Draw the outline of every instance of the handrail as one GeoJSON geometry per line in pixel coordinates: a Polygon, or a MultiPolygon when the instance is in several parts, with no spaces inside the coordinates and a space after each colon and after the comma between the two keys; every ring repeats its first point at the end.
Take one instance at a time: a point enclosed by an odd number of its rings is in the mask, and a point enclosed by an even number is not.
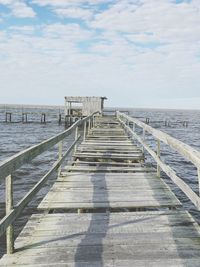
{"type": "Polygon", "coordinates": [[[75,128],[81,125],[86,121],[90,120],[94,115],[98,114],[98,112],[96,112],[91,115],[85,118],[74,123],[71,127],[59,134],[55,136],[29,148],[18,153],[2,162],[0,165],[0,181],[4,178],[6,177],[14,171],[18,169],[23,165],[27,163],[31,162],[31,160],[44,152],[49,150],[52,147],[69,135],[73,132],[75,128]]]}
{"type": "Polygon", "coordinates": [[[190,146],[182,142],[159,130],[155,129],[148,125],[147,125],[139,120],[131,117],[127,115],[120,112],[117,112],[118,116],[119,115],[130,122],[132,122],[151,134],[154,138],[158,139],[168,145],[184,157],[190,161],[198,168],[200,168],[200,152],[196,150],[190,146]]]}
{"type": "Polygon", "coordinates": [[[59,176],[60,168],[62,163],[72,150],[72,149],[76,150],[76,146],[80,136],[78,133],[78,128],[83,125],[84,127],[83,137],[85,137],[90,128],[94,125],[95,117],[100,112],[96,112],[91,115],[81,120],[79,120],[75,123],[69,128],[61,133],[55,136],[29,148],[22,151],[7,159],[0,164],[0,182],[4,177],[6,180],[6,215],[1,219],[0,224],[0,237],[6,230],[7,246],[7,253],[11,254],[14,252],[13,223],[23,210],[33,198],[37,194],[44,184],[53,173],[57,170],[59,176]],[[13,183],[12,174],[23,165],[30,162],[34,158],[46,151],[47,151],[56,144],[59,144],[59,155],[58,159],[53,166],[40,180],[17,204],[14,208],[13,201],[13,183]],[[70,146],[63,155],[62,150],[63,140],[73,132],[75,130],[75,140],[70,146]]]}
{"type": "Polygon", "coordinates": [[[200,197],[180,178],[171,167],[167,165],[161,160],[160,155],[160,143],[161,141],[169,146],[185,158],[194,164],[197,168],[198,176],[199,188],[200,190],[200,152],[194,149],[188,145],[182,142],[159,130],[157,130],[136,119],[126,115],[118,111],[116,113],[118,119],[125,129],[128,132],[134,136],[134,137],[153,158],[157,164],[157,176],[160,177],[160,169],[162,169],[171,179],[187,196],[191,200],[198,210],[200,210],[200,197]],[[145,132],[149,133],[156,139],[157,143],[157,153],[151,149],[149,145],[145,141],[145,132]],[[136,125],[143,129],[143,137],[138,136],[135,131],[135,125],[136,125]],[[131,129],[129,124],[131,121],[133,124],[133,129],[131,129]]]}

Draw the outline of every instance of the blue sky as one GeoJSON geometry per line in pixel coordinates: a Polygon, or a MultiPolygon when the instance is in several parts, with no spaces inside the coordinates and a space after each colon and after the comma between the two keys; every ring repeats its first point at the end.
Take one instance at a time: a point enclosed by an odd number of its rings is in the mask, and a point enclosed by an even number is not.
{"type": "Polygon", "coordinates": [[[108,106],[115,106],[165,108],[200,108],[200,0],[110,0],[0,0],[0,103],[60,104],[64,104],[64,95],[108,96],[108,106]]]}

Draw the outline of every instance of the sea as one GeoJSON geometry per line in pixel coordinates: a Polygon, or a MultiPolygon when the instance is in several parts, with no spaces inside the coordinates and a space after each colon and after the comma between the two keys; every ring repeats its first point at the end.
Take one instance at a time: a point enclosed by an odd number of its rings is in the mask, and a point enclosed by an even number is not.
{"type": "MultiPolygon", "coordinates": [[[[0,105],[0,162],[29,147],[39,143],[65,130],[64,117],[64,106],[50,106],[0,105]],[[28,122],[22,124],[22,113],[27,114],[28,122]],[[12,113],[11,117],[12,123],[5,122],[6,112],[9,120],[9,113],[12,113]],[[46,113],[46,122],[41,124],[41,115],[46,113]],[[60,113],[63,120],[61,124],[58,122],[59,118],[60,113]]],[[[157,129],[169,134],[174,137],[189,145],[195,149],[200,151],[200,110],[175,110],[153,109],[119,108],[106,108],[106,112],[117,110],[121,111],[144,122],[149,121],[149,125],[157,129]]],[[[22,167],[13,174],[14,184],[14,204],[16,205],[23,197],[41,178],[49,169],[58,157],[58,147],[56,146],[34,159],[31,164],[27,164],[22,167]]],[[[189,162],[167,146],[162,143],[161,150],[161,156],[162,160],[173,168],[176,172],[197,194],[199,190],[197,172],[196,168],[189,162]]],[[[48,181],[27,207],[16,221],[14,225],[15,237],[19,234],[25,224],[32,213],[36,211],[37,206],[48,191],[56,178],[56,172],[48,181]]],[[[175,194],[183,204],[183,208],[189,211],[199,224],[200,222],[200,213],[191,202],[171,180],[162,172],[163,178],[175,194]]],[[[0,220],[5,214],[5,186],[4,181],[0,184],[0,220]]],[[[156,143],[152,136],[146,135],[146,142],[156,151],[156,143]]],[[[0,258],[5,252],[5,236],[0,237],[0,258]]],[[[72,143],[74,136],[71,135],[65,139],[64,150],[72,143]]],[[[156,167],[155,163],[149,155],[145,153],[146,163],[156,167]]],[[[139,135],[141,133],[140,129],[136,129],[139,135]]]]}

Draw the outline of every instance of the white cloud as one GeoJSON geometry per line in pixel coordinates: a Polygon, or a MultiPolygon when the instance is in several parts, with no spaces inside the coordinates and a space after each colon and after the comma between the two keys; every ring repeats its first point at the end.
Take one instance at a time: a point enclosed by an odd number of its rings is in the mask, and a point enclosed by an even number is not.
{"type": "Polygon", "coordinates": [[[54,24],[46,25],[41,28],[43,30],[43,34],[48,37],[57,38],[62,42],[63,37],[68,39],[68,42],[76,44],[76,42],[81,41],[83,41],[90,38],[92,35],[90,31],[83,29],[78,24],[72,23],[74,24],[66,24],[56,23],[54,24]]]}
{"type": "MultiPolygon", "coordinates": [[[[6,90],[21,92],[26,92],[28,83],[29,98],[36,94],[45,96],[47,95],[53,99],[57,97],[62,101],[62,97],[67,94],[106,95],[112,99],[114,104],[134,106],[144,99],[152,99],[190,97],[200,97],[199,87],[200,51],[200,15],[199,0],[195,0],[188,4],[184,3],[177,5],[167,0],[158,1],[148,0],[139,1],[131,0],[118,0],[106,10],[98,10],[91,5],[107,1],[59,0],[34,0],[33,3],[44,7],[49,6],[48,11],[52,11],[59,15],[56,23],[50,22],[37,26],[13,26],[6,32],[0,33],[0,50],[3,55],[0,64],[0,79],[6,90]],[[59,16],[75,18],[82,18],[87,21],[87,29],[76,23],[71,23],[62,24],[59,16]],[[83,2],[90,3],[83,7],[83,2]]],[[[1,0],[10,5],[14,6],[13,1],[1,0]]]]}
{"type": "Polygon", "coordinates": [[[9,29],[10,30],[16,33],[16,32],[22,34],[27,34],[31,35],[34,34],[37,29],[35,27],[28,25],[24,25],[26,26],[10,26],[9,29]]]}
{"type": "Polygon", "coordinates": [[[0,0],[0,4],[4,5],[8,5],[14,3],[14,0],[0,0]]]}
{"type": "Polygon", "coordinates": [[[141,2],[141,5],[131,3],[127,0],[120,0],[114,5],[113,5],[107,10],[96,15],[95,19],[92,23],[92,27],[108,30],[112,30],[125,32],[130,33],[137,33],[139,34],[147,32],[153,33],[158,39],[164,41],[168,41],[172,38],[176,40],[188,40],[188,38],[196,38],[195,33],[200,33],[200,27],[199,29],[200,19],[200,10],[195,5],[182,3],[178,5],[167,1],[138,1],[135,3],[141,2]]]}
{"type": "Polygon", "coordinates": [[[30,6],[29,7],[25,1],[17,0],[0,0],[0,4],[6,5],[11,11],[11,14],[16,17],[21,18],[32,18],[36,16],[36,14],[33,9],[30,6]]]}
{"type": "Polygon", "coordinates": [[[42,6],[48,6],[46,5],[57,7],[63,7],[74,6],[78,6],[82,4],[86,4],[95,5],[102,3],[106,3],[113,2],[113,0],[32,0],[32,3],[42,6]]]}
{"type": "Polygon", "coordinates": [[[53,11],[58,15],[63,17],[76,18],[87,19],[91,18],[92,14],[93,14],[90,10],[81,8],[74,7],[72,8],[57,8],[53,11]]]}

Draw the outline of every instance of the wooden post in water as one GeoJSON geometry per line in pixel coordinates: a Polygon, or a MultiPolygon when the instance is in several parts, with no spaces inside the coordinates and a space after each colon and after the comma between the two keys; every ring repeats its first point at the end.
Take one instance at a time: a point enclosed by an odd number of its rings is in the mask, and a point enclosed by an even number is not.
{"type": "Polygon", "coordinates": [[[6,116],[5,121],[8,122],[12,122],[12,113],[8,112],[6,112],[6,116]]]}
{"type": "MultiPolygon", "coordinates": [[[[58,148],[59,152],[58,155],[58,159],[61,160],[62,158],[63,143],[63,141],[60,141],[58,144],[58,148]]],[[[60,176],[61,170],[61,165],[58,169],[58,176],[60,176]]]]}
{"type": "MultiPolygon", "coordinates": [[[[6,215],[8,215],[13,208],[13,185],[12,176],[10,175],[6,177],[6,200],[5,198],[6,204],[6,215]]],[[[13,225],[9,225],[7,228],[6,233],[7,251],[7,254],[12,254],[14,251],[14,236],[13,225]]]]}
{"type": "MultiPolygon", "coordinates": [[[[157,140],[157,155],[160,159],[161,152],[160,154],[160,140],[157,140]]],[[[159,165],[157,163],[157,177],[159,177],[160,179],[161,175],[161,169],[159,165]]]]}
{"type": "Polygon", "coordinates": [[[41,115],[41,123],[46,123],[46,115],[47,114],[43,113],[41,115]]]}
{"type": "Polygon", "coordinates": [[[58,122],[60,124],[62,124],[62,115],[63,114],[59,113],[59,117],[58,122]]]}
{"type": "Polygon", "coordinates": [[[22,123],[27,123],[28,121],[28,117],[27,113],[22,113],[22,123]]]}

